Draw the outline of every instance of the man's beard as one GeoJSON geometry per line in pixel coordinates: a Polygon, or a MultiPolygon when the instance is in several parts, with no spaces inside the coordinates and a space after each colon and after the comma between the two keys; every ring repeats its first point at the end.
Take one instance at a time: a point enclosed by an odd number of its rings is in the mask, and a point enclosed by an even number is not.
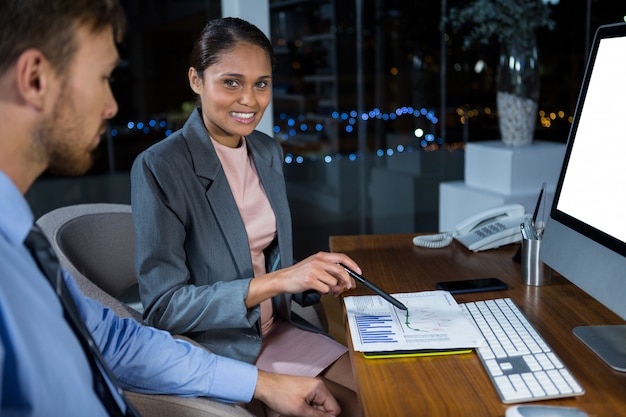
{"type": "Polygon", "coordinates": [[[88,135],[78,117],[71,99],[66,85],[64,85],[52,115],[41,124],[38,134],[39,144],[47,159],[47,167],[50,173],[73,176],[84,174],[93,164],[93,153],[96,148],[88,148],[90,141],[86,141],[85,135],[88,135]]]}

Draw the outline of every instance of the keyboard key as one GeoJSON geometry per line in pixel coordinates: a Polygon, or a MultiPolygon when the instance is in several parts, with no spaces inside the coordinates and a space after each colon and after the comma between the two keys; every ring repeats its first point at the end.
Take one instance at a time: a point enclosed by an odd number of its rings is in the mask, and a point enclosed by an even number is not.
{"type": "Polygon", "coordinates": [[[562,363],[554,353],[550,352],[547,355],[547,356],[554,366],[555,368],[559,369],[564,367],[562,363]]]}
{"type": "Polygon", "coordinates": [[[528,398],[533,396],[524,382],[521,376],[517,374],[514,375],[510,375],[509,378],[515,390],[514,396],[510,396],[509,399],[514,399],[519,400],[523,398],[528,398]]]}
{"type": "Polygon", "coordinates": [[[535,377],[533,373],[522,373],[522,377],[524,381],[532,393],[532,395],[536,397],[540,396],[545,395],[545,392],[535,377]]]}
{"type": "Polygon", "coordinates": [[[503,375],[503,373],[497,361],[493,360],[488,360],[484,362],[486,363],[485,364],[489,369],[490,373],[495,376],[503,375]]]}
{"type": "Polygon", "coordinates": [[[558,372],[560,372],[564,379],[571,386],[575,393],[576,392],[582,392],[583,390],[582,388],[576,381],[567,369],[562,369],[558,372]]]}
{"type": "Polygon", "coordinates": [[[478,350],[482,358],[486,360],[495,358],[495,355],[491,349],[487,346],[482,346],[478,348],[478,350]]]}
{"type": "Polygon", "coordinates": [[[523,358],[528,366],[529,366],[530,370],[534,372],[537,371],[541,370],[543,368],[541,366],[537,360],[534,355],[525,355],[523,358]]]}
{"type": "Polygon", "coordinates": [[[550,370],[555,368],[553,364],[547,356],[543,353],[535,355],[536,359],[544,370],[550,370]]]}
{"type": "Polygon", "coordinates": [[[512,383],[507,376],[501,376],[495,378],[496,384],[500,391],[501,395],[506,401],[510,402],[520,400],[528,395],[525,389],[521,391],[516,388],[512,383]]]}
{"type": "Polygon", "coordinates": [[[508,371],[512,369],[513,369],[513,365],[509,362],[502,362],[504,363],[500,363],[500,367],[502,370],[503,371],[508,371]]]}
{"type": "Polygon", "coordinates": [[[538,372],[534,374],[543,388],[549,396],[555,396],[560,393],[559,392],[559,391],[545,372],[538,372]]]}
{"type": "Polygon", "coordinates": [[[569,385],[558,371],[553,370],[547,372],[548,375],[558,389],[562,394],[569,394],[574,392],[569,385]]]}

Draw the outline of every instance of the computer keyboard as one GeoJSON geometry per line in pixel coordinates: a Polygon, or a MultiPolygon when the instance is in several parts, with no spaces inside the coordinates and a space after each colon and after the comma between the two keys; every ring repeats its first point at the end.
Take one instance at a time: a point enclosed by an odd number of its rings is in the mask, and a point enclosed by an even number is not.
{"type": "Polygon", "coordinates": [[[519,308],[510,298],[496,299],[458,304],[471,318],[483,335],[487,343],[476,350],[504,404],[583,395],[585,391],[578,383],[519,308]]]}

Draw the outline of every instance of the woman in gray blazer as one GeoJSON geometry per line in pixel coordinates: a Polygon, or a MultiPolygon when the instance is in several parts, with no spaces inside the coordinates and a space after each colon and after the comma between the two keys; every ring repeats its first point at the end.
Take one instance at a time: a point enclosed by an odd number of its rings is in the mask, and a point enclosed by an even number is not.
{"type": "Polygon", "coordinates": [[[189,81],[200,102],[181,129],[139,155],[131,170],[133,218],[136,237],[136,265],[145,320],[150,325],[190,337],[213,352],[256,364],[260,368],[311,376],[322,375],[342,406],[346,415],[357,415],[353,383],[346,349],[291,312],[292,299],[305,306],[319,301],[321,294],[337,294],[356,285],[339,262],[361,273],[359,266],[345,254],[320,252],[298,263],[293,263],[291,219],[282,167],[283,155],[279,142],[255,129],[271,99],[271,77],[274,58],[271,43],[258,28],[240,19],[226,18],[212,21],[204,28],[192,52],[189,81]]]}

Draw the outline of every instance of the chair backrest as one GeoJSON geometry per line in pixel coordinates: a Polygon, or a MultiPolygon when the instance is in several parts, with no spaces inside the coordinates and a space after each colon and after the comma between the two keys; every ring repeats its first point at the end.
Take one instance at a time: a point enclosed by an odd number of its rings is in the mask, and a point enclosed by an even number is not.
{"type": "MultiPolygon", "coordinates": [[[[68,206],[56,209],[40,217],[36,222],[50,241],[59,258],[61,265],[70,272],[84,294],[89,297],[97,300],[114,311],[121,317],[132,317],[141,323],[141,314],[115,298],[137,282],[134,266],[134,232],[132,223],[131,206],[122,204],[95,203],[68,206]]],[[[127,396],[144,417],[159,417],[173,415],[180,417],[255,417],[239,404],[228,404],[206,398],[191,398],[166,395],[155,395],[127,392],[127,396]]]]}
{"type": "Polygon", "coordinates": [[[63,267],[71,273],[84,294],[101,302],[123,317],[131,316],[141,321],[142,314],[116,299],[138,281],[134,270],[134,234],[132,222],[131,206],[124,204],[94,203],[73,205],[59,208],[43,215],[37,220],[37,224],[47,236],[56,252],[63,267]]]}

